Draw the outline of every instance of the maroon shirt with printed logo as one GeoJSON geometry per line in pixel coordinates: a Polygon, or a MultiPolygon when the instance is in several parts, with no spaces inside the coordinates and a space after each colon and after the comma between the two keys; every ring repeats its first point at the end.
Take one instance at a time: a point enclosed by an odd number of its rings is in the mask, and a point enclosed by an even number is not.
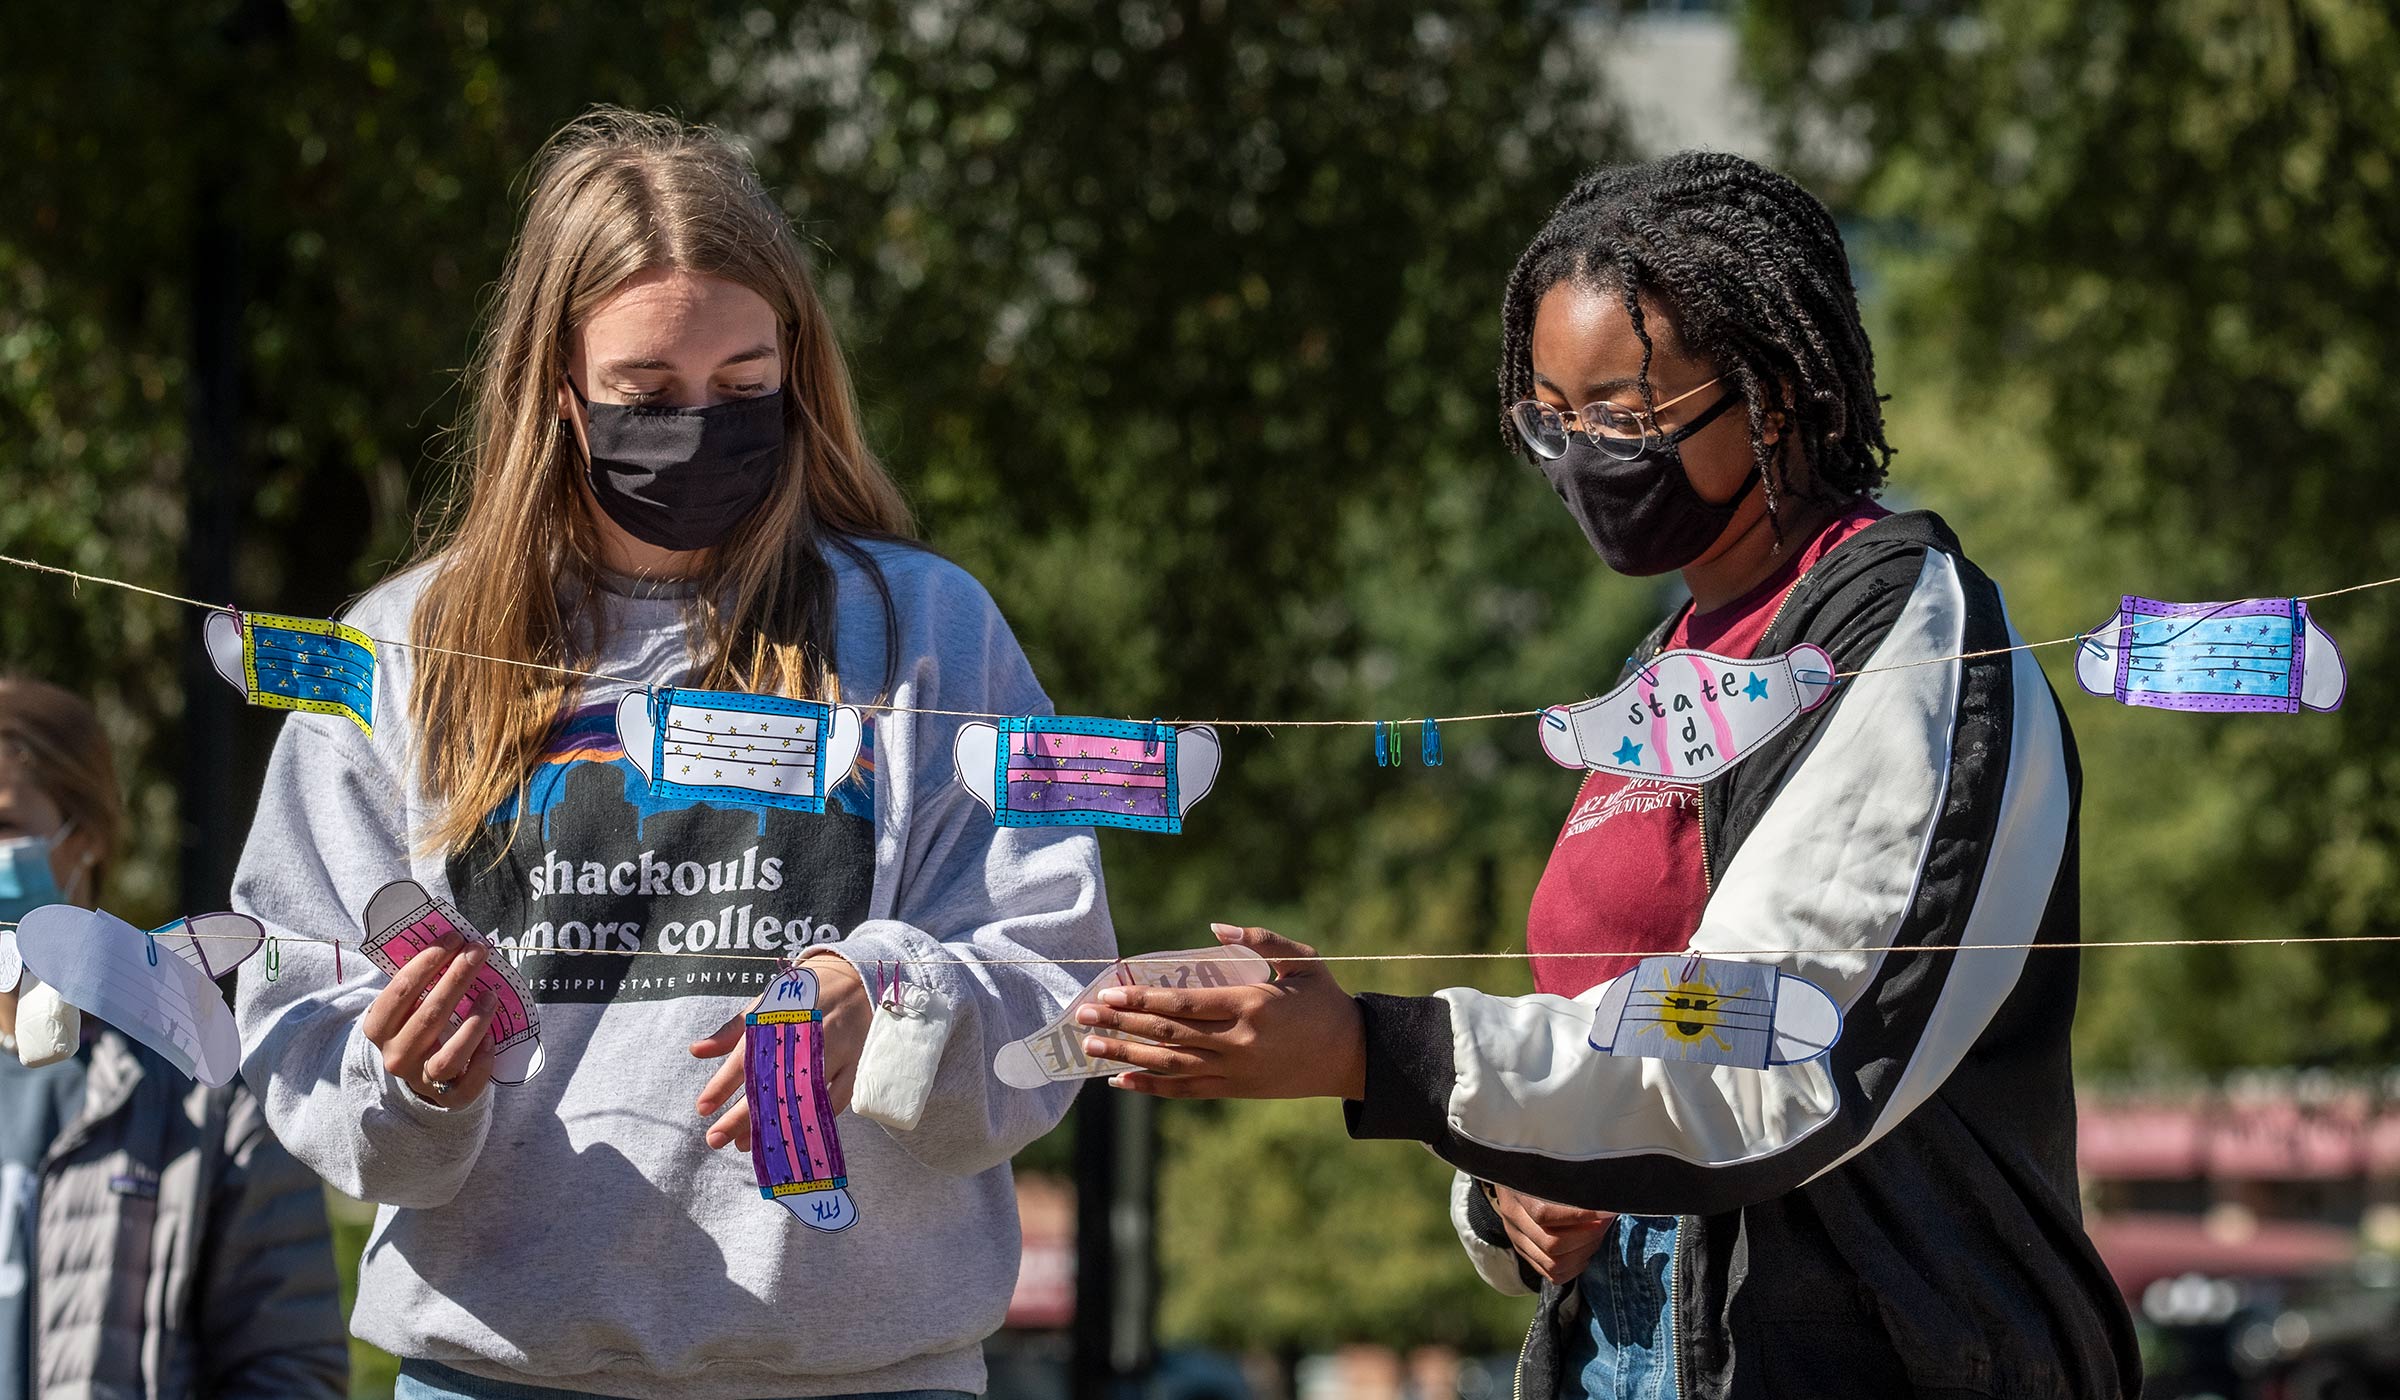
{"type": "MultiPolygon", "coordinates": [[[[1695,786],[1589,772],[1530,903],[1527,938],[1536,987],[1540,992],[1572,996],[1630,970],[1639,954],[1681,950],[1697,930],[1708,898],[1695,786]],[[1558,958],[1559,953],[1600,953],[1614,956],[1558,958]]],[[[1771,576],[1742,597],[1708,613],[1684,612],[1670,632],[1664,649],[1690,648],[1739,659],[1751,658],[1793,585],[1835,547],[1889,512],[1871,501],[1861,501],[1830,522],[1771,576]]]]}

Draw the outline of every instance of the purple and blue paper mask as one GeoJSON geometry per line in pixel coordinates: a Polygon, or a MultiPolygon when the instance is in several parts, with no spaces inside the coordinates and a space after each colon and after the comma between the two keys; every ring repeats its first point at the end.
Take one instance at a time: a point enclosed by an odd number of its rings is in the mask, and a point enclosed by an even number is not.
{"type": "Polygon", "coordinates": [[[755,1177],[762,1198],[783,1206],[808,1228],[831,1233],[849,1228],[858,1220],[823,1063],[822,1023],[817,1003],[818,987],[813,973],[794,967],[780,971],[754,1009],[745,1014],[744,1072],[746,1097],[752,1109],[752,1155],[755,1177]]]}
{"type": "Polygon", "coordinates": [[[372,733],[376,651],[374,641],[361,631],[334,621],[222,610],[211,614],[203,625],[203,641],[214,668],[254,706],[336,715],[351,720],[363,732],[372,733]]]}
{"type": "Polygon", "coordinates": [[[2086,691],[2134,706],[2201,712],[2295,712],[2338,709],[2346,690],[2346,670],[2334,640],[2315,623],[2303,601],[2291,598],[2181,604],[2125,595],[2117,616],[2082,640],[2077,651],[2077,680],[2086,691]]]}
{"type": "Polygon", "coordinates": [[[1545,752],[1560,765],[1683,784],[1701,784],[1726,771],[1831,694],[1836,678],[1830,655],[1819,647],[1804,644],[1783,655],[1760,659],[1734,659],[1691,649],[1660,653],[1607,695],[1572,706],[1553,707],[1542,712],[1540,734],[1545,752]]]}
{"type": "Polygon", "coordinates": [[[1184,814],[1213,785],[1222,757],[1214,729],[1091,718],[1037,716],[963,725],[953,746],[960,782],[990,810],[1000,826],[1105,825],[1168,834],[1180,833],[1184,814]]]}
{"type": "Polygon", "coordinates": [[[848,775],[860,750],[862,726],[858,709],[769,695],[663,687],[653,692],[634,691],[619,700],[615,725],[627,757],[643,775],[653,795],[681,800],[736,803],[811,812],[825,811],[826,795],[848,775]]]}

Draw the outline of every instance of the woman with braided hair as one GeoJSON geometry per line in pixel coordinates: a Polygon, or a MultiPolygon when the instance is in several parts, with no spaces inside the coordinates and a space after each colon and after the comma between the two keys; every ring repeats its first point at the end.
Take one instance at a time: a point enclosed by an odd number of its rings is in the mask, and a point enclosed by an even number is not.
{"type": "Polygon", "coordinates": [[[1531,903],[1527,932],[1537,995],[1346,996],[1306,947],[1259,928],[1217,931],[1280,961],[1273,985],[1222,990],[1115,989],[1082,1013],[1090,1053],[1130,1063],[1120,1086],[1172,1097],[1340,1096],[1354,1137],[1419,1139],[1458,1168],[1452,1215],[1479,1273],[1501,1290],[1542,1294],[1518,1377],[1521,1397],[2117,1397],[2139,1393],[2140,1365],[2123,1303],[2082,1228],[2077,1194],[2069,1037],[2077,980],[2076,942],[2078,767],[2063,713],[2010,624],[2000,593],[1931,513],[1890,514],[1871,500],[1892,457],[1842,238],[1823,206],[1791,180],[1731,154],[1687,154],[1593,173],[1561,203],[1514,268],[1504,297],[1500,403],[1508,443],[1541,470],[1604,563],[1629,576],[1679,571],[1690,594],[1627,661],[1629,676],[1672,648],[1761,661],[1813,646],[1832,659],[1831,695],[1701,782],[1588,772],[1531,903]],[[1602,995],[1644,955],[1669,949],[1771,965],[1826,992],[1844,1018],[1828,1054],[1766,1067],[1606,1054],[1590,1043],[1602,995]]]}

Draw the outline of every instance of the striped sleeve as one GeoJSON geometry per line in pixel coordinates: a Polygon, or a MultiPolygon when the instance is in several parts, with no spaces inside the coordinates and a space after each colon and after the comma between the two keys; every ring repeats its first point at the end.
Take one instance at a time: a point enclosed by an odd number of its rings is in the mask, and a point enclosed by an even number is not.
{"type": "Polygon", "coordinates": [[[1457,988],[1426,998],[1361,997],[1369,1049],[1366,1099],[1349,1106],[1354,1136],[1417,1138],[1467,1173],[1564,1204],[1651,1214],[1712,1214],[1782,1195],[1867,1148],[1939,1089],[2011,991],[2037,934],[2063,867],[2075,794],[2056,701],[2029,652],[1966,658],[2016,643],[1995,586],[1951,555],[1934,549],[1914,560],[1914,581],[1884,572],[1863,579],[1829,646],[1843,671],[1856,670],[1716,884],[1692,950],[1767,963],[1821,986],[1844,1011],[1842,1037],[1824,1058],[1763,1070],[1603,1055],[1587,1044],[1600,987],[1576,997],[1499,997],[1457,988]]]}

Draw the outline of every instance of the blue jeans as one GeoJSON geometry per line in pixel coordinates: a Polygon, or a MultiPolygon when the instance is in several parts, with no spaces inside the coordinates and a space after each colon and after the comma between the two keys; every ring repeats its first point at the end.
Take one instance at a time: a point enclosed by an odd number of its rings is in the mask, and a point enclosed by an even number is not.
{"type": "Polygon", "coordinates": [[[1675,1400],[1677,1389],[1670,1306],[1677,1224],[1673,1217],[1620,1216],[1601,1247],[1577,1282],[1584,1310],[1580,1325],[1568,1337],[1559,1374],[1560,1400],[1675,1400]]]}
{"type": "MultiPolygon", "coordinates": [[[[574,1400],[588,1393],[484,1379],[436,1363],[419,1360],[403,1360],[393,1400],[574,1400]]],[[[966,1391],[920,1390],[849,1396],[821,1397],[817,1400],[975,1400],[966,1391]]]]}

